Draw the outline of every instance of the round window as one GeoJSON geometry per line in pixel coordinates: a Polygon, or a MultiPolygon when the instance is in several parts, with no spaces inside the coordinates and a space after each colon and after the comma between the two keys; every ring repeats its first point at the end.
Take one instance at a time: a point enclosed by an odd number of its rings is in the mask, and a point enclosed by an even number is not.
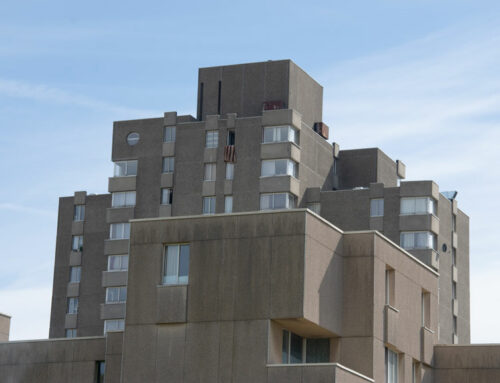
{"type": "Polygon", "coordinates": [[[132,146],[136,145],[139,141],[140,137],[139,133],[133,132],[134,133],[130,133],[127,137],[127,143],[131,146],[132,146]]]}

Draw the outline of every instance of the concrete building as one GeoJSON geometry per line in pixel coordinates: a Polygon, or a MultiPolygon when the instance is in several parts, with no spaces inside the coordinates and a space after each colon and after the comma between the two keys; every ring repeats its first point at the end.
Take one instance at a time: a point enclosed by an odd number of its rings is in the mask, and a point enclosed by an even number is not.
{"type": "Polygon", "coordinates": [[[60,199],[49,341],[0,343],[0,381],[163,382],[456,382],[477,377],[500,380],[499,347],[470,345],[469,220],[458,207],[455,193],[442,193],[433,181],[405,181],[404,162],[392,160],[379,149],[340,150],[338,144],[328,142],[328,127],[322,122],[322,87],[290,60],[199,69],[197,118],[169,112],[160,118],[114,122],[112,156],[116,171],[109,180],[109,194],[93,195],[82,192],[60,199]]]}

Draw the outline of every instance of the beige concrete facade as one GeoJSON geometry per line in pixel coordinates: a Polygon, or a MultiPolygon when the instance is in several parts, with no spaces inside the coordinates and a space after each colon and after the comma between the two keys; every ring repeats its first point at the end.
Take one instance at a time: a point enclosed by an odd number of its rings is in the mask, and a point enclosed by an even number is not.
{"type": "MultiPolygon", "coordinates": [[[[341,150],[338,143],[331,144],[313,129],[322,121],[322,87],[289,59],[199,69],[196,117],[169,112],[158,118],[114,122],[113,129],[112,159],[118,170],[108,181],[109,194],[93,195],[82,192],[60,199],[50,329],[49,342],[0,343],[0,382],[101,382],[96,366],[106,365],[105,383],[118,382],[387,382],[387,355],[396,355],[397,382],[497,381],[499,346],[466,346],[470,341],[469,245],[469,217],[458,208],[457,199],[448,199],[433,181],[403,181],[407,167],[399,160],[392,160],[378,148],[341,150]],[[182,283],[164,284],[166,245],[189,244],[188,273],[182,283]],[[414,199],[434,206],[432,211],[408,213],[402,210],[403,201],[414,199]],[[427,245],[403,250],[403,234],[416,237],[424,232],[427,245]],[[139,140],[129,142],[131,133],[139,140]]],[[[0,314],[0,341],[5,333],[0,314]]]]}

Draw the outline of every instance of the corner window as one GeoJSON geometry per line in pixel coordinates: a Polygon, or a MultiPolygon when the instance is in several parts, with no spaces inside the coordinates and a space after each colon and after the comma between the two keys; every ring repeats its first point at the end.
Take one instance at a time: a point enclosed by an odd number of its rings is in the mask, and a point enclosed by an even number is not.
{"type": "Polygon", "coordinates": [[[81,266],[73,266],[71,267],[70,268],[70,274],[69,283],[79,283],[81,279],[81,266]]]}
{"type": "Polygon", "coordinates": [[[77,335],[77,330],[73,328],[74,329],[66,329],[65,332],[65,337],[68,338],[75,338],[77,335]]]}
{"type": "Polygon", "coordinates": [[[284,142],[292,142],[298,145],[298,131],[291,126],[287,125],[283,126],[279,126],[265,127],[263,131],[263,143],[284,142]]]}
{"type": "Polygon", "coordinates": [[[164,205],[171,205],[173,201],[173,189],[171,188],[162,188],[161,191],[161,204],[164,205]]]}
{"type": "Polygon", "coordinates": [[[233,207],[233,197],[232,195],[228,195],[226,196],[225,197],[225,213],[232,213],[233,207]]]}
{"type": "Polygon", "coordinates": [[[386,383],[398,383],[398,354],[390,349],[386,348],[386,383]]]}
{"type": "Polygon", "coordinates": [[[68,298],[67,303],[67,313],[70,314],[77,314],[78,310],[78,298],[76,297],[71,297],[73,298],[68,298]]]}
{"type": "Polygon", "coordinates": [[[175,158],[175,157],[171,156],[173,157],[163,157],[162,164],[162,172],[165,173],[172,173],[174,172],[175,158]]]}
{"type": "Polygon", "coordinates": [[[83,236],[81,235],[79,236],[72,236],[72,250],[75,251],[82,251],[83,249],[83,236]]]}
{"type": "Polygon", "coordinates": [[[206,143],[205,147],[208,148],[217,148],[218,146],[218,134],[219,132],[215,130],[211,131],[207,131],[206,134],[206,143]]]}
{"type": "Polygon", "coordinates": [[[204,166],[204,181],[215,181],[216,179],[216,163],[206,163],[204,166]]]}
{"type": "Polygon", "coordinates": [[[384,214],[384,199],[371,199],[370,202],[370,216],[373,217],[382,217],[384,214]]]}
{"type": "Polygon", "coordinates": [[[296,198],[293,194],[285,192],[286,193],[269,193],[261,194],[260,199],[260,210],[288,209],[295,208],[296,204],[296,198]]]}
{"type": "Polygon", "coordinates": [[[433,198],[427,197],[414,197],[410,198],[401,198],[401,205],[400,214],[403,215],[435,214],[436,214],[436,202],[433,198]]]}
{"type": "Polygon", "coordinates": [[[400,243],[401,247],[407,250],[418,249],[431,249],[436,250],[437,246],[437,239],[436,235],[430,232],[401,232],[400,239],[400,243]]]}
{"type": "Polygon", "coordinates": [[[112,195],[112,207],[117,208],[126,207],[130,207],[135,206],[136,202],[136,192],[134,191],[127,191],[125,192],[113,192],[112,195]]]}
{"type": "Polygon", "coordinates": [[[233,180],[234,176],[234,163],[228,163],[230,162],[226,163],[226,180],[233,180]]]}
{"type": "Polygon", "coordinates": [[[283,330],[282,347],[282,364],[315,363],[326,363],[330,362],[330,341],[328,338],[314,339],[307,339],[302,337],[287,330],[283,330]]]}
{"type": "Polygon", "coordinates": [[[298,170],[298,163],[290,159],[276,159],[274,160],[263,160],[261,166],[261,176],[264,177],[285,175],[289,175],[297,178],[298,170]]]}
{"type": "Polygon", "coordinates": [[[164,127],[164,142],[175,142],[176,138],[176,128],[171,126],[167,127],[164,127]]]}
{"type": "Polygon", "coordinates": [[[215,214],[215,208],[216,198],[215,196],[211,196],[209,197],[203,197],[203,214],[215,214]]]}
{"type": "Polygon", "coordinates": [[[114,319],[112,320],[105,320],[104,323],[104,334],[108,333],[106,332],[123,331],[124,329],[124,319],[114,319]]]}
{"type": "Polygon", "coordinates": [[[123,286],[119,287],[108,287],[106,290],[106,303],[112,303],[110,304],[117,303],[122,303],[126,302],[127,296],[127,288],[126,286],[123,286]]]}
{"type": "Polygon", "coordinates": [[[129,239],[130,235],[130,223],[114,223],[110,225],[110,239],[129,239]]]}
{"type": "Polygon", "coordinates": [[[165,246],[165,251],[163,269],[163,274],[162,283],[166,285],[187,284],[188,282],[189,268],[190,246],[187,244],[173,244],[165,246]]]}
{"type": "Polygon", "coordinates": [[[108,258],[108,271],[124,271],[128,270],[128,262],[129,256],[127,255],[110,255],[108,258]]]}
{"type": "Polygon", "coordinates": [[[136,176],[137,174],[137,160],[130,160],[128,161],[123,161],[115,162],[114,165],[114,177],[132,176],[136,176]]]}
{"type": "Polygon", "coordinates": [[[74,208],[74,214],[73,221],[84,221],[85,213],[85,205],[75,205],[74,208]]]}

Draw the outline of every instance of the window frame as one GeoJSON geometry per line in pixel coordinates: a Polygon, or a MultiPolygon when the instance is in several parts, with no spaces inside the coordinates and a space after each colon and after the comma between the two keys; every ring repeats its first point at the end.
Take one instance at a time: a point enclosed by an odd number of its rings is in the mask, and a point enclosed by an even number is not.
{"type": "Polygon", "coordinates": [[[70,266],[70,272],[69,279],[69,283],[80,283],[81,281],[81,273],[82,267],[80,266],[70,266]],[[74,279],[73,279],[76,275],[78,277],[74,279]],[[75,273],[72,272],[76,271],[75,272],[75,273]]]}
{"type": "Polygon", "coordinates": [[[137,175],[138,161],[139,160],[124,160],[122,161],[118,161],[114,162],[114,169],[113,176],[116,177],[133,177],[137,175]],[[117,169],[121,169],[119,165],[120,164],[125,164],[125,174],[120,174],[119,170],[117,173],[117,169]],[[134,174],[129,174],[129,166],[130,168],[132,163],[133,163],[135,168],[135,172],[132,173],[134,174]]]}
{"type": "Polygon", "coordinates": [[[228,180],[233,180],[234,178],[234,167],[235,169],[234,163],[228,162],[226,162],[225,175],[225,179],[228,180]]]}
{"type": "Polygon", "coordinates": [[[108,332],[120,332],[124,331],[125,324],[124,319],[119,318],[117,319],[110,319],[104,320],[104,330],[103,328],[104,335],[108,332]],[[110,323],[118,323],[119,325],[112,329],[107,329],[107,328],[110,323]]]}
{"type": "MultiPolygon", "coordinates": [[[[263,178],[271,177],[290,176],[298,179],[299,175],[299,164],[295,161],[289,158],[279,158],[277,159],[273,159],[261,160],[261,173],[260,177],[263,178]],[[277,173],[277,165],[278,161],[285,161],[285,173],[277,173]],[[273,171],[270,173],[264,168],[271,167],[273,171]]],[[[280,168],[283,166],[281,164],[280,168]]]]}
{"type": "Polygon", "coordinates": [[[117,304],[126,303],[127,299],[127,286],[112,286],[106,288],[105,300],[105,304],[117,304]],[[117,299],[115,301],[114,298],[116,295],[117,299]],[[110,299],[110,297],[112,298],[114,299],[110,299]],[[117,293],[112,293],[115,292],[117,293]]]}
{"type": "Polygon", "coordinates": [[[312,365],[322,363],[330,363],[330,342],[331,344],[330,338],[309,338],[303,337],[287,329],[283,328],[281,333],[282,335],[282,364],[288,364],[292,365],[297,364],[305,364],[312,365]],[[308,342],[317,340],[323,340],[328,341],[328,361],[308,362],[308,347],[308,342]],[[292,345],[294,336],[296,339],[294,340],[300,340],[300,348],[296,354],[292,362],[292,345]],[[299,361],[298,354],[300,354],[300,359],[299,361]]]}
{"type": "Polygon", "coordinates": [[[217,163],[213,162],[209,162],[211,163],[204,163],[204,172],[203,181],[208,182],[216,181],[217,169],[217,163]]]}
{"type": "MultiPolygon", "coordinates": [[[[191,247],[189,243],[173,243],[171,244],[165,244],[164,247],[161,284],[166,286],[183,285],[188,285],[189,281],[190,257],[191,250],[190,247],[191,247]],[[176,269],[176,275],[171,274],[169,279],[168,271],[169,263],[169,248],[176,249],[175,257],[174,261],[176,269]],[[186,253],[182,253],[182,249],[187,249],[187,275],[180,275],[181,270],[181,266],[182,256],[186,257],[186,253]]],[[[183,261],[186,261],[185,257],[183,261]]]]}
{"type": "Polygon", "coordinates": [[[432,250],[437,251],[437,235],[430,231],[400,231],[400,247],[406,250],[432,250]],[[418,246],[418,241],[416,235],[421,234],[427,234],[426,243],[428,246],[429,240],[432,242],[431,247],[424,247],[418,246]],[[410,235],[413,235],[413,247],[405,247],[403,237],[410,235]]]}
{"type": "Polygon", "coordinates": [[[164,156],[166,157],[162,157],[162,173],[166,174],[170,173],[174,173],[175,169],[175,156],[164,156]]]}
{"type": "Polygon", "coordinates": [[[80,252],[83,251],[83,247],[84,237],[83,235],[73,235],[72,238],[72,251],[80,252]],[[77,244],[75,249],[75,241],[77,238],[77,244]]]}
{"type": "Polygon", "coordinates": [[[128,222],[119,222],[117,223],[111,223],[110,226],[110,233],[109,240],[129,240],[130,238],[130,223],[128,222]],[[121,227],[120,232],[121,236],[113,236],[113,228],[117,228],[115,227],[121,227]]]}
{"type": "Polygon", "coordinates": [[[384,198],[372,198],[374,199],[370,199],[370,217],[383,217],[384,215],[385,206],[384,198]]]}
{"type": "Polygon", "coordinates": [[[229,214],[233,212],[233,195],[225,195],[224,200],[224,212],[227,214],[229,214]],[[228,201],[230,201],[230,209],[228,209],[228,201]]]}
{"type": "Polygon", "coordinates": [[[76,204],[78,205],[74,205],[74,209],[73,220],[75,222],[80,222],[84,221],[85,217],[85,205],[83,204],[76,204]]]}
{"type": "Polygon", "coordinates": [[[218,148],[219,131],[217,130],[207,130],[205,133],[205,148],[218,148]]]}
{"type": "Polygon", "coordinates": [[[108,258],[107,272],[116,272],[127,271],[128,269],[129,255],[127,254],[119,254],[117,255],[109,255],[108,258]],[[112,261],[111,263],[112,258],[115,259],[119,259],[120,268],[118,269],[112,269],[111,266],[112,261]],[[124,263],[126,263],[126,268],[123,267],[124,263]],[[124,262],[124,259],[126,259],[126,262],[124,262]]]}
{"type": "Polygon", "coordinates": [[[202,214],[205,215],[211,215],[215,214],[216,210],[216,196],[206,196],[202,197],[202,214]],[[206,202],[208,202],[208,209],[205,209],[206,205],[207,206],[206,202]]]}
{"type": "Polygon", "coordinates": [[[75,328],[68,328],[66,329],[65,330],[65,338],[76,338],[77,336],[77,329],[75,328]]]}
{"type": "Polygon", "coordinates": [[[399,354],[396,352],[386,347],[385,358],[385,364],[386,380],[385,378],[386,383],[398,383],[399,375],[399,354]],[[389,376],[389,370],[391,366],[391,365],[395,367],[393,368],[391,376],[390,374],[389,376]],[[391,358],[392,359],[392,365],[391,363],[391,358]]]}
{"type": "Polygon", "coordinates": [[[112,200],[111,207],[114,208],[125,208],[134,207],[136,204],[136,194],[137,194],[135,190],[131,190],[133,191],[128,191],[112,192],[112,200]],[[119,204],[119,197],[122,198],[123,196],[123,202],[119,204]]]}
{"type": "Polygon", "coordinates": [[[175,142],[176,140],[176,126],[165,126],[163,129],[163,141],[164,143],[169,142],[175,142]]]}
{"type": "Polygon", "coordinates": [[[67,300],[67,309],[66,313],[69,314],[78,314],[79,298],[77,297],[68,297],[67,300]]]}
{"type": "Polygon", "coordinates": [[[226,145],[229,146],[234,146],[235,144],[235,137],[236,139],[235,133],[235,129],[228,129],[227,132],[226,145]]]}
{"type": "Polygon", "coordinates": [[[293,194],[289,192],[279,192],[275,193],[260,193],[260,210],[271,210],[292,209],[296,208],[297,201],[297,197],[293,194]],[[276,207],[276,198],[281,195],[285,195],[285,207],[276,207]],[[272,197],[271,203],[272,207],[267,208],[263,208],[263,197],[272,197]]]}
{"type": "Polygon", "coordinates": [[[289,142],[299,146],[299,130],[291,125],[278,125],[274,126],[269,126],[263,127],[262,136],[262,143],[265,144],[289,142]],[[283,128],[287,128],[286,140],[281,139],[281,134],[282,133],[278,134],[278,130],[283,128]],[[272,130],[272,140],[267,140],[265,136],[269,137],[270,134],[266,135],[266,130],[272,130]]]}
{"type": "Polygon", "coordinates": [[[161,188],[161,195],[160,204],[163,205],[172,205],[173,201],[173,188],[161,188]]]}
{"type": "Polygon", "coordinates": [[[437,202],[434,198],[427,196],[420,196],[416,197],[400,197],[400,216],[419,215],[427,215],[431,214],[436,216],[437,208],[437,202]],[[413,206],[411,211],[403,211],[403,203],[413,201],[413,206]],[[417,203],[422,200],[425,200],[425,210],[418,210],[417,203]]]}

